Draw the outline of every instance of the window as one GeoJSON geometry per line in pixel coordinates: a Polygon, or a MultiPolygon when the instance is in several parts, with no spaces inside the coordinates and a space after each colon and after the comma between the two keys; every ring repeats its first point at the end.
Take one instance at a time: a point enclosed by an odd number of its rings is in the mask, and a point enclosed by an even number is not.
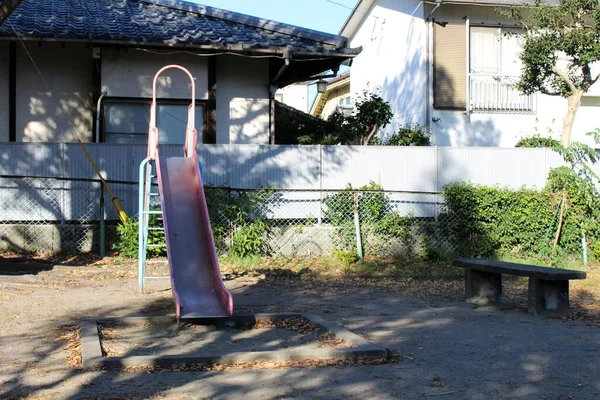
{"type": "Polygon", "coordinates": [[[433,68],[434,104],[434,108],[439,109],[455,109],[466,110],[466,77],[467,73],[466,56],[466,25],[457,23],[435,23],[433,26],[434,44],[433,49],[434,63],[433,68]]]}
{"type": "Polygon", "coordinates": [[[352,108],[351,99],[351,97],[349,96],[347,97],[343,97],[339,99],[339,107],[343,109],[347,109],[352,108]]]}
{"type": "Polygon", "coordinates": [[[520,47],[518,35],[522,32],[514,29],[483,27],[472,27],[470,31],[470,109],[475,112],[534,112],[534,95],[525,96],[510,86],[520,76],[522,64],[518,56],[520,47]]]}
{"type": "MultiPolygon", "coordinates": [[[[150,101],[139,99],[128,100],[124,99],[106,99],[104,109],[104,124],[105,142],[112,143],[132,143],[143,144],[147,143],[150,107],[150,101]]],[[[159,130],[159,144],[184,144],[189,101],[165,100],[159,101],[157,107],[157,126],[159,130]]],[[[195,126],[198,133],[198,142],[202,144],[202,134],[204,118],[204,103],[196,101],[195,126]]]]}
{"type": "Polygon", "coordinates": [[[466,110],[468,104],[470,112],[535,112],[535,95],[525,96],[509,86],[520,76],[521,65],[518,55],[520,48],[518,36],[520,30],[495,27],[471,27],[469,33],[469,60],[467,64],[467,41],[465,24],[440,22],[433,25],[434,43],[433,51],[434,61],[433,65],[434,109],[449,109],[466,110]]]}

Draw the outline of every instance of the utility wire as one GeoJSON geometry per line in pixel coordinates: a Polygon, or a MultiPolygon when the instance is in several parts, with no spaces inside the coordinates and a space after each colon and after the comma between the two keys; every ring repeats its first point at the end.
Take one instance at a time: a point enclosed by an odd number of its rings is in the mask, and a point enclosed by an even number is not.
{"type": "Polygon", "coordinates": [[[39,67],[28,50],[17,31],[15,29],[12,23],[9,22],[11,28],[14,33],[25,51],[28,57],[32,63],[41,79],[42,79],[44,85],[46,89],[46,91],[50,92],[51,91],[49,86],[39,67]]]}
{"type": "Polygon", "coordinates": [[[361,14],[372,18],[379,19],[377,16],[368,15],[367,13],[363,12],[358,10],[358,7],[352,7],[342,3],[332,0],[325,0],[328,2],[350,10],[359,14],[361,14]]]}
{"type": "MultiPolygon", "coordinates": [[[[15,29],[11,22],[10,24],[11,28],[14,33],[21,44],[27,55],[29,59],[35,68],[38,74],[42,80],[44,85],[47,92],[51,93],[51,90],[44,75],[25,45],[17,31],[15,29]]],[[[81,139],[78,134],[74,127],[71,127],[71,132],[74,133],[78,140],[81,142],[81,139]]]]}

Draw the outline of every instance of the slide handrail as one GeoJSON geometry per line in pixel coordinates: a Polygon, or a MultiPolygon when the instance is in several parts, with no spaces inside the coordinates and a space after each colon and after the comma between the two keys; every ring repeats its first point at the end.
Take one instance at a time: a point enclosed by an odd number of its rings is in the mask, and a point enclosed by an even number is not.
{"type": "Polygon", "coordinates": [[[190,78],[192,93],[191,103],[188,109],[188,121],[186,129],[186,135],[184,147],[184,157],[192,157],[195,152],[197,144],[197,131],[195,128],[195,82],[191,73],[185,68],[179,65],[168,65],[160,69],[155,75],[153,80],[152,97],[152,101],[150,111],[150,115],[148,139],[148,147],[147,156],[152,160],[156,160],[159,137],[159,133],[156,124],[156,84],[159,76],[165,71],[169,69],[178,69],[184,72],[190,78]]]}

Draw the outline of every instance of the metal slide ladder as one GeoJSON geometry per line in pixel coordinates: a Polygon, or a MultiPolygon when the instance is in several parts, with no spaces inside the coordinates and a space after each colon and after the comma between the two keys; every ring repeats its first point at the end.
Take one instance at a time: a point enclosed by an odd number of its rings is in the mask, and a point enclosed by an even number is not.
{"type": "Polygon", "coordinates": [[[154,181],[156,177],[153,173],[154,161],[149,157],[142,161],[139,170],[139,213],[138,218],[139,222],[138,231],[138,238],[139,242],[138,251],[138,284],[140,293],[144,293],[144,284],[147,279],[169,279],[171,276],[146,276],[146,265],[149,263],[168,263],[168,260],[148,260],[147,257],[148,248],[157,247],[166,247],[166,244],[148,244],[149,231],[160,231],[164,232],[164,227],[151,227],[149,223],[150,221],[150,215],[158,215],[162,216],[162,211],[160,208],[160,202],[158,202],[158,209],[153,209],[152,204],[152,198],[159,197],[158,186],[154,181]]]}

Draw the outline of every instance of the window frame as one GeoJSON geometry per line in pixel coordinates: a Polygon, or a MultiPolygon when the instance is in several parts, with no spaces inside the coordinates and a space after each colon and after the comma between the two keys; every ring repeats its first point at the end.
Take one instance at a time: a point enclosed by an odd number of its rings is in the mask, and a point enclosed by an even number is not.
{"type": "MultiPolygon", "coordinates": [[[[149,114],[152,101],[151,98],[128,97],[110,96],[106,96],[102,102],[100,124],[101,124],[100,135],[100,143],[106,143],[106,106],[108,103],[139,104],[147,104],[149,114]]],[[[207,108],[208,104],[208,100],[204,99],[196,99],[195,102],[196,106],[202,106],[202,127],[196,126],[196,130],[201,133],[202,139],[202,144],[207,144],[207,120],[208,112],[207,108]]],[[[191,101],[190,99],[180,98],[157,98],[157,106],[164,105],[168,105],[189,106],[191,101]]]]}
{"type": "Polygon", "coordinates": [[[473,28],[484,28],[497,30],[500,43],[504,34],[502,30],[521,30],[525,31],[521,28],[513,26],[483,24],[469,25],[469,36],[468,40],[469,62],[467,67],[469,90],[468,107],[470,113],[487,114],[526,114],[533,115],[537,114],[537,93],[531,94],[531,105],[530,109],[525,108],[521,109],[501,108],[499,103],[497,108],[483,109],[485,108],[473,108],[473,104],[472,99],[473,95],[472,84],[472,78],[475,76],[486,77],[486,76],[498,81],[502,86],[502,79],[518,78],[520,75],[506,75],[502,69],[503,63],[502,43],[498,45],[497,67],[498,73],[492,74],[476,73],[472,71],[472,59],[471,54],[473,53],[472,38],[472,32],[473,28]]]}

